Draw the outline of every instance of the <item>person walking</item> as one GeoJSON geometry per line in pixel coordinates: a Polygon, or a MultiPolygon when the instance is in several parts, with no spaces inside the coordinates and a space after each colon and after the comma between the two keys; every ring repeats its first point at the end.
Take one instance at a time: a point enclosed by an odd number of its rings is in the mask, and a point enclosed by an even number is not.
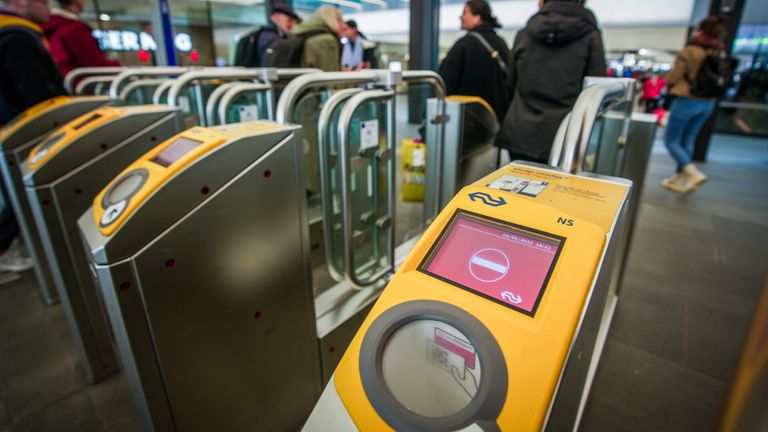
{"type": "Polygon", "coordinates": [[[721,17],[707,17],[693,31],[692,37],[684,48],[678,54],[672,69],[665,77],[670,88],[669,92],[676,97],[671,106],[664,138],[665,146],[676,163],[676,172],[670,177],[661,181],[662,186],[670,190],[684,194],[692,191],[708,179],[694,164],[692,157],[696,138],[702,127],[714,109],[716,98],[695,96],[692,89],[701,68],[708,55],[723,49],[722,37],[725,32],[721,17]]]}
{"type": "Polygon", "coordinates": [[[58,0],[59,8],[52,9],[49,20],[41,26],[49,42],[50,50],[62,76],[66,76],[71,70],[81,67],[113,67],[120,66],[120,61],[107,59],[93,36],[91,27],[79,18],[85,8],[83,0],[58,0]]]}
{"type": "Polygon", "coordinates": [[[547,163],[555,135],[561,122],[572,108],[582,89],[583,81],[586,76],[606,76],[607,70],[601,34],[595,17],[592,12],[585,8],[583,0],[539,0],[540,11],[529,20],[525,28],[517,33],[509,58],[509,71],[508,84],[512,94],[512,100],[497,136],[496,145],[508,151],[512,160],[519,159],[547,163]]]}
{"type": "Polygon", "coordinates": [[[236,53],[235,65],[247,67],[268,67],[268,56],[266,55],[267,49],[280,39],[286,39],[296,24],[301,23],[301,19],[290,6],[286,4],[279,3],[272,6],[272,13],[268,23],[254,31],[242,37],[238,43],[236,53]]]}
{"type": "Polygon", "coordinates": [[[509,50],[507,43],[494,31],[501,26],[487,2],[483,0],[470,0],[465,3],[460,19],[462,30],[466,30],[467,34],[458,40],[449,51],[440,66],[439,73],[445,83],[448,95],[461,95],[476,96],[485,100],[493,109],[498,119],[502,120],[509,106],[509,92],[506,84],[507,76],[507,61],[509,50]]]}
{"type": "MultiPolygon", "coordinates": [[[[46,0],[1,0],[0,5],[0,128],[26,109],[53,97],[66,94],[61,76],[48,50],[43,30],[38,26],[49,19],[49,8],[46,0]]],[[[22,271],[32,267],[32,261],[18,240],[19,229],[4,186],[0,185],[3,197],[3,207],[0,213],[0,251],[4,251],[0,257],[0,271],[22,271]]]]}

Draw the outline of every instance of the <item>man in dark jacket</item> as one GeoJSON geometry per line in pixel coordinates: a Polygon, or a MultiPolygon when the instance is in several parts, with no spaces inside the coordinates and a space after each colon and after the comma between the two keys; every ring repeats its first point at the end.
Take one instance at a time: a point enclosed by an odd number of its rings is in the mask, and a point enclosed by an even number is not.
{"type": "Polygon", "coordinates": [[[460,18],[462,30],[468,30],[467,34],[456,42],[447,54],[440,67],[439,72],[445,83],[448,95],[464,95],[481,97],[490,105],[499,119],[503,119],[509,105],[509,94],[505,86],[506,74],[502,68],[506,67],[508,51],[507,43],[494,31],[501,26],[491,12],[490,6],[484,0],[472,0],[465,3],[463,14],[460,18]]]}
{"type": "Polygon", "coordinates": [[[80,67],[110,67],[120,66],[119,61],[107,59],[92,34],[92,29],[84,22],[80,20],[80,15],[84,9],[84,0],[58,0],[59,8],[52,10],[49,20],[41,26],[45,33],[50,45],[50,51],[62,75],[66,76],[71,70],[80,67]]]}
{"type": "Polygon", "coordinates": [[[497,137],[497,146],[508,150],[512,159],[520,159],[547,163],[555,134],[562,120],[572,108],[581,90],[584,76],[606,76],[606,66],[602,40],[595,16],[577,0],[540,0],[541,10],[530,19],[526,27],[517,34],[509,59],[509,86],[512,93],[512,101],[497,137]]]}
{"type": "MultiPolygon", "coordinates": [[[[37,25],[48,21],[49,9],[46,0],[5,0],[0,3],[0,72],[0,128],[23,111],[37,104],[53,97],[65,94],[62,79],[56,66],[47,49],[43,31],[37,25]]],[[[18,241],[13,240],[19,235],[18,226],[3,186],[0,186],[5,204],[0,212],[0,252],[5,251],[0,257],[0,271],[19,271],[30,268],[32,264],[31,259],[23,253],[18,241]]]]}
{"type": "Polygon", "coordinates": [[[235,62],[235,66],[254,67],[268,67],[268,59],[266,53],[267,49],[279,39],[287,38],[295,25],[301,22],[300,18],[289,5],[283,4],[275,4],[272,8],[272,12],[269,22],[265,25],[254,31],[242,37],[238,43],[235,62]]]}

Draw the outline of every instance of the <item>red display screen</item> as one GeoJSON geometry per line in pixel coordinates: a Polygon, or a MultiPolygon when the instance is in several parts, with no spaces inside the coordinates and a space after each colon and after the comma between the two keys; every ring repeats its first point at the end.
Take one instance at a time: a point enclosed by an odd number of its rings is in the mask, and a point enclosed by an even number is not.
{"type": "Polygon", "coordinates": [[[499,221],[458,211],[421,264],[419,270],[452,284],[532,316],[534,315],[565,240],[561,237],[499,221]]]}
{"type": "Polygon", "coordinates": [[[154,157],[151,161],[165,167],[167,167],[188,153],[202,142],[182,137],[178,139],[154,157]]]}

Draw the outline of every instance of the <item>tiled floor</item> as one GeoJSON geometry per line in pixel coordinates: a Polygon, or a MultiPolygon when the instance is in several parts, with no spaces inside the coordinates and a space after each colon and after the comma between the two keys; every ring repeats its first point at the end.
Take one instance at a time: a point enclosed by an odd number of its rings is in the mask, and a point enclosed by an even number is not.
{"type": "MultiPolygon", "coordinates": [[[[768,231],[768,141],[718,136],[705,169],[712,179],[692,195],[682,197],[662,189],[657,183],[672,171],[672,161],[659,146],[654,151],[619,306],[582,425],[584,431],[707,431],[713,426],[753,308],[768,267],[764,246],[768,231]]],[[[22,279],[0,286],[0,431],[132,431],[140,429],[126,385],[120,374],[92,387],[86,385],[80,372],[77,355],[60,307],[43,307],[28,273],[22,279]]]]}
{"type": "Polygon", "coordinates": [[[660,180],[672,173],[674,164],[661,145],[654,149],[620,300],[582,425],[583,431],[705,431],[713,429],[751,317],[768,269],[764,246],[768,232],[768,141],[718,136],[713,146],[709,162],[702,168],[711,179],[689,196],[679,196],[660,187],[660,180]]]}

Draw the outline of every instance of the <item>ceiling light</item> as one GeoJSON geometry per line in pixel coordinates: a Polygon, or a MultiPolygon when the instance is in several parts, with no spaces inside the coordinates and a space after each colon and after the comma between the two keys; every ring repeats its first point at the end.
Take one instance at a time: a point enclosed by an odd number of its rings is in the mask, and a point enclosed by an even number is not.
{"type": "Polygon", "coordinates": [[[111,20],[111,19],[110,15],[103,13],[99,15],[99,20],[102,21],[107,22],[111,20]]]}
{"type": "Polygon", "coordinates": [[[358,10],[362,10],[364,8],[361,4],[350,1],[344,0],[321,0],[322,2],[327,3],[334,4],[339,6],[343,6],[356,9],[358,10]]]}
{"type": "Polygon", "coordinates": [[[362,2],[375,5],[382,7],[386,7],[388,6],[385,0],[359,0],[362,2]]]}

